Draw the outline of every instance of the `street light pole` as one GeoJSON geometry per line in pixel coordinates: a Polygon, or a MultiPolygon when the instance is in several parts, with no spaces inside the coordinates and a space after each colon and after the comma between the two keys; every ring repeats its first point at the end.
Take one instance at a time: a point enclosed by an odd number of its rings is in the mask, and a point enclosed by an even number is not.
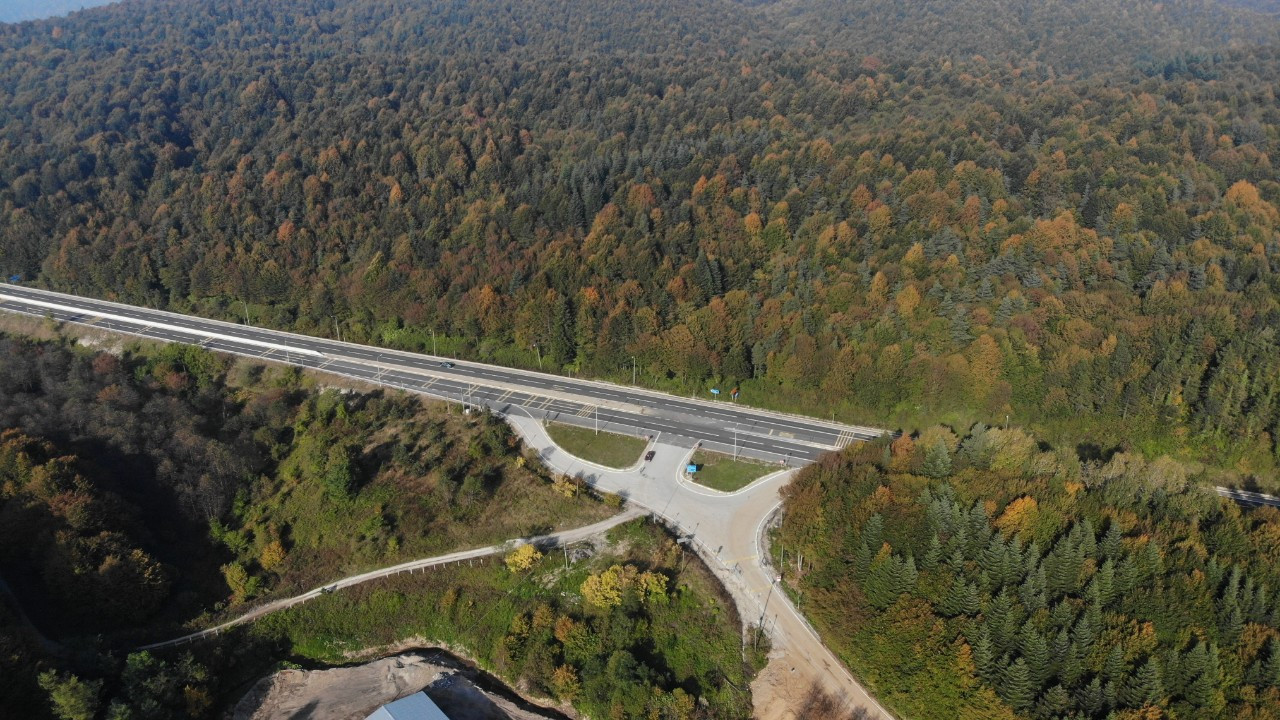
{"type": "Polygon", "coordinates": [[[595,413],[595,434],[599,434],[599,418],[598,413],[599,407],[598,405],[594,407],[595,413]]]}
{"type": "Polygon", "coordinates": [[[538,343],[534,343],[534,348],[537,353],[537,358],[539,366],[540,372],[543,368],[543,365],[540,350],[540,346],[538,343]]]}
{"type": "Polygon", "coordinates": [[[762,609],[760,620],[757,624],[757,628],[760,628],[763,624],[769,602],[775,586],[780,578],[781,577],[776,574],[770,586],[768,595],[766,596],[766,600],[762,609]]]}
{"type": "Polygon", "coordinates": [[[242,304],[244,308],[245,318],[245,323],[247,327],[250,324],[247,303],[243,298],[242,300],[242,304]]]}
{"type": "Polygon", "coordinates": [[[633,386],[637,385],[637,371],[636,360],[635,356],[632,356],[633,372],[633,386]]]}
{"type": "Polygon", "coordinates": [[[436,332],[434,328],[432,329],[433,349],[433,355],[438,356],[438,350],[436,336],[436,332]]]}
{"type": "Polygon", "coordinates": [[[733,459],[736,460],[738,449],[738,426],[739,425],[735,424],[734,429],[734,448],[733,459]]]}

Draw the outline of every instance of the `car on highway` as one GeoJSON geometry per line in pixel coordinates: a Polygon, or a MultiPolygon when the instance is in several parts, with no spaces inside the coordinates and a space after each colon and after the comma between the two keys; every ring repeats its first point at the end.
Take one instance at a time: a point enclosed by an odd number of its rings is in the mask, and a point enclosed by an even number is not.
{"type": "Polygon", "coordinates": [[[455,363],[448,361],[446,361],[441,363],[441,367],[446,368],[453,368],[455,367],[455,363]]]}
{"type": "Polygon", "coordinates": [[[655,450],[650,450],[644,455],[644,460],[647,462],[653,460],[654,456],[655,456],[656,452],[655,450]]]}

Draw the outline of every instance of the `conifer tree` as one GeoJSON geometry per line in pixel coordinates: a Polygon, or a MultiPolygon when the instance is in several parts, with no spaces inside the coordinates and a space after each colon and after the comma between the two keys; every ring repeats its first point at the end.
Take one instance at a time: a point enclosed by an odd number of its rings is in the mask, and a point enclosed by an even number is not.
{"type": "Polygon", "coordinates": [[[929,546],[921,560],[921,565],[924,570],[932,570],[936,568],[941,560],[942,556],[942,546],[939,540],[936,530],[930,537],[929,546]]]}
{"type": "Polygon", "coordinates": [[[999,688],[1001,696],[1016,710],[1023,712],[1027,710],[1034,704],[1037,694],[1035,684],[1025,660],[1019,657],[1005,670],[999,688]]]}
{"type": "Polygon", "coordinates": [[[1089,683],[1076,692],[1075,700],[1077,705],[1087,716],[1094,717],[1101,715],[1106,710],[1106,703],[1102,683],[1099,677],[1094,676],[1089,683]]]}
{"type": "Polygon", "coordinates": [[[943,439],[939,438],[927,449],[922,469],[923,474],[930,478],[941,479],[950,476],[952,469],[952,464],[948,449],[943,439]]]}
{"type": "Polygon", "coordinates": [[[1125,683],[1121,690],[1120,699],[1125,706],[1136,708],[1159,705],[1162,699],[1163,689],[1159,665],[1154,658],[1148,658],[1125,683]]]}
{"type": "Polygon", "coordinates": [[[1049,677],[1051,670],[1050,664],[1049,649],[1044,637],[1029,619],[1022,627],[1020,639],[1020,650],[1027,666],[1030,677],[1035,684],[1037,692],[1049,677]]]}
{"type": "Polygon", "coordinates": [[[974,661],[980,677],[988,684],[992,686],[997,675],[997,669],[995,659],[995,653],[990,633],[984,623],[979,633],[978,639],[974,646],[974,661]]]}
{"type": "Polygon", "coordinates": [[[1112,520],[1109,524],[1107,529],[1099,546],[1099,553],[1101,557],[1114,560],[1119,560],[1122,549],[1122,535],[1116,521],[1112,520]]]}

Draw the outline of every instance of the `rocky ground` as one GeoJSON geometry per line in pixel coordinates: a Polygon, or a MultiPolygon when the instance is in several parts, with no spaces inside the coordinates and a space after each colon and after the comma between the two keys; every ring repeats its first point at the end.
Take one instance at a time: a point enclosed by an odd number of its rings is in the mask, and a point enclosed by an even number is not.
{"type": "Polygon", "coordinates": [[[565,720],[565,716],[550,710],[540,709],[511,695],[482,687],[490,685],[476,671],[444,653],[433,651],[416,651],[388,657],[359,666],[312,671],[284,670],[261,680],[236,705],[228,715],[229,720],[363,720],[381,705],[422,690],[453,720],[565,720]]]}

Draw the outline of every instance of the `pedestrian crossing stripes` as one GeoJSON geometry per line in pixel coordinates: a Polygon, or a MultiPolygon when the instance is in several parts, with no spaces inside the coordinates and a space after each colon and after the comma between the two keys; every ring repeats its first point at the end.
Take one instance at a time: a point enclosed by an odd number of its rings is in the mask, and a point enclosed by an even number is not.
{"type": "Polygon", "coordinates": [[[597,406],[591,405],[584,405],[579,411],[575,412],[578,417],[588,417],[592,415],[595,411],[597,406]]]}
{"type": "Polygon", "coordinates": [[[502,403],[504,402],[514,394],[515,390],[507,390],[495,400],[497,401],[495,402],[502,403]]]}
{"type": "Polygon", "coordinates": [[[843,449],[852,443],[857,439],[854,430],[845,430],[840,433],[836,442],[836,447],[843,449]]]}

